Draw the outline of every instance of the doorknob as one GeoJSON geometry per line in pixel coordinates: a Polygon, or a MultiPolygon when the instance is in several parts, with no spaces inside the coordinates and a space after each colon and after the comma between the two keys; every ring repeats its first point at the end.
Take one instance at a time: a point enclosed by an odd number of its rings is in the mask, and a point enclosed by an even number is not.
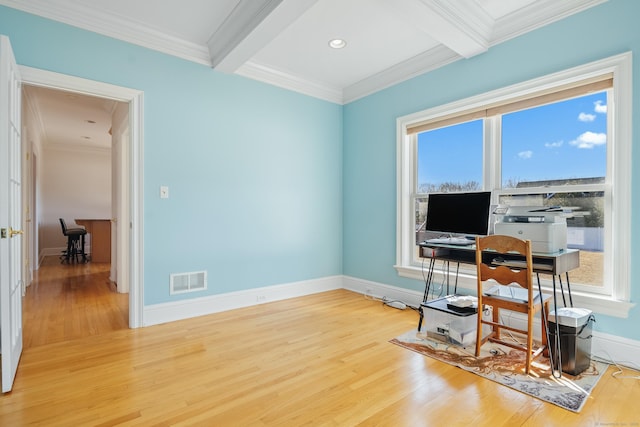
{"type": "Polygon", "coordinates": [[[22,235],[23,233],[23,231],[21,230],[15,230],[11,227],[10,226],[9,233],[10,238],[14,237],[16,235],[22,235]]]}

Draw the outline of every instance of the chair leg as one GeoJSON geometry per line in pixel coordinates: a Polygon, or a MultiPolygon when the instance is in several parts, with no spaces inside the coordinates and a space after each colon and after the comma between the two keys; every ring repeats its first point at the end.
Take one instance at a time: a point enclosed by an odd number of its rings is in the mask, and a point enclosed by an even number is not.
{"type": "Polygon", "coordinates": [[[482,345],[482,316],[483,312],[482,301],[481,298],[478,302],[477,315],[476,339],[476,343],[475,356],[478,357],[480,353],[480,349],[482,345]]]}
{"type": "MultiPolygon", "coordinates": [[[[499,311],[500,311],[499,307],[493,307],[492,314],[492,320],[494,324],[499,324],[500,320],[499,311]]],[[[492,335],[497,339],[501,339],[501,328],[498,326],[493,325],[492,328],[492,335]]]]}
{"type": "Polygon", "coordinates": [[[73,240],[72,236],[68,236],[67,239],[67,248],[65,256],[65,259],[67,263],[71,263],[70,262],[72,256],[73,246],[73,240]]]}
{"type": "Polygon", "coordinates": [[[71,257],[72,261],[78,262],[77,261],[77,247],[78,241],[77,237],[74,237],[72,240],[72,248],[71,257]]]}
{"type": "MultiPolygon", "coordinates": [[[[528,375],[530,371],[531,363],[533,355],[532,356],[533,350],[533,334],[532,327],[529,327],[528,331],[527,332],[527,352],[526,359],[525,374],[528,375]]],[[[532,318],[528,321],[532,324],[532,318]]],[[[533,317],[534,316],[530,315],[531,318],[533,317]]]]}

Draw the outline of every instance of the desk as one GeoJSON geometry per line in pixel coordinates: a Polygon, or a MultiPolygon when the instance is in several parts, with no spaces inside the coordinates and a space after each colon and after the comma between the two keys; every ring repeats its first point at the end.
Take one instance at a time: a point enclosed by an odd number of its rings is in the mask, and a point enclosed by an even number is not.
{"type": "MultiPolygon", "coordinates": [[[[475,265],[475,245],[464,246],[428,243],[423,242],[419,244],[420,248],[420,257],[430,259],[429,268],[426,279],[423,302],[427,302],[429,289],[433,275],[436,260],[466,264],[475,265]]],[[[579,250],[573,249],[569,249],[551,253],[532,253],[533,268],[534,272],[552,275],[553,280],[554,294],[556,286],[556,276],[560,276],[560,285],[562,291],[562,274],[566,275],[567,286],[569,286],[568,272],[579,267],[579,250]]],[[[488,251],[483,254],[483,259],[491,260],[496,254],[488,251]]],[[[509,256],[504,256],[505,262],[509,263],[509,256]]],[[[513,259],[517,259],[522,257],[514,256],[513,259]]],[[[571,298],[570,290],[568,288],[570,300],[571,298]]],[[[456,273],[456,286],[457,284],[457,271],[456,273]]]]}
{"type": "Polygon", "coordinates": [[[90,236],[91,244],[91,261],[99,263],[110,263],[111,259],[111,219],[75,219],[75,222],[79,225],[84,226],[90,236]]]}
{"type": "MultiPolygon", "coordinates": [[[[539,273],[552,275],[554,312],[557,320],[556,276],[558,276],[565,308],[567,306],[562,285],[562,274],[565,274],[571,308],[573,307],[568,272],[579,267],[579,250],[569,249],[551,253],[532,253],[533,270],[537,277],[539,291],[541,292],[539,273]]],[[[420,257],[430,259],[429,268],[425,281],[425,290],[422,303],[419,310],[420,318],[417,331],[421,330],[423,318],[423,305],[427,303],[436,260],[438,259],[448,262],[455,262],[459,268],[459,263],[476,265],[475,251],[475,245],[462,246],[421,242],[420,247],[420,257]]],[[[562,366],[561,351],[554,355],[550,354],[551,368],[562,366]]],[[[504,264],[508,265],[522,259],[522,257],[517,255],[511,256],[501,254],[504,264]]],[[[492,251],[484,251],[482,255],[483,261],[490,263],[497,254],[492,251]]],[[[560,348],[559,336],[560,336],[558,323],[556,321],[556,348],[560,348]]],[[[449,272],[447,268],[447,294],[449,294],[449,272]]],[[[547,319],[543,317],[543,321],[549,337],[547,319]]],[[[456,269],[456,291],[458,273],[456,269]]]]}

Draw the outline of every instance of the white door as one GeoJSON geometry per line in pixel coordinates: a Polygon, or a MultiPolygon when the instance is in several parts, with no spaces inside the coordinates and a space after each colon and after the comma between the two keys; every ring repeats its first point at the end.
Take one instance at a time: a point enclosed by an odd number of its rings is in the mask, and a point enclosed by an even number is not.
{"type": "Polygon", "coordinates": [[[2,379],[2,392],[11,391],[22,350],[22,273],[21,256],[22,232],[21,181],[21,139],[20,135],[21,123],[20,115],[21,91],[18,71],[8,37],[0,35],[0,343],[2,379]]]}

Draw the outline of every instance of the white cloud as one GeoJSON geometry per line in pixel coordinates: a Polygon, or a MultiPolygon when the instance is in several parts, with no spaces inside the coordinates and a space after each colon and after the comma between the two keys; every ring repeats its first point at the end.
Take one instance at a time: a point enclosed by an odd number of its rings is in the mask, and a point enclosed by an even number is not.
{"type": "Polygon", "coordinates": [[[558,148],[562,146],[563,145],[563,141],[561,139],[560,141],[552,142],[545,143],[545,147],[550,148],[558,148]]]}
{"type": "Polygon", "coordinates": [[[602,101],[599,100],[594,103],[594,111],[597,113],[606,114],[607,112],[607,106],[605,103],[603,106],[602,101]]]}
{"type": "Polygon", "coordinates": [[[518,157],[522,159],[528,159],[532,157],[533,155],[533,151],[529,150],[525,151],[523,151],[518,153],[518,157]]]}
{"type": "Polygon", "coordinates": [[[581,112],[578,117],[578,120],[582,122],[591,122],[595,120],[597,115],[581,112]]]}
{"type": "Polygon", "coordinates": [[[605,133],[596,133],[588,131],[580,135],[577,139],[570,142],[570,144],[579,148],[584,149],[590,149],[594,147],[606,144],[607,136],[605,133]]]}

